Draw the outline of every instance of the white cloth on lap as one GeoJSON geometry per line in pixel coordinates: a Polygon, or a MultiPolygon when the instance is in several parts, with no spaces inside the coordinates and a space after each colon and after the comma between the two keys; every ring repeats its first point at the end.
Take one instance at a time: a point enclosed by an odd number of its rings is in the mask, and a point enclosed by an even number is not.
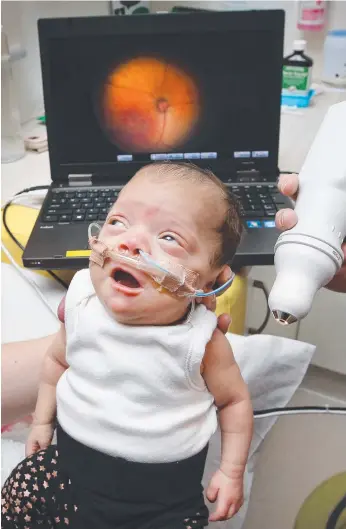
{"type": "MultiPolygon", "coordinates": [[[[59,325],[58,321],[49,310],[34,289],[20,274],[12,265],[2,263],[1,269],[2,281],[2,295],[1,299],[2,311],[2,334],[1,339],[2,343],[34,339],[54,333],[58,330],[59,325]]],[[[35,272],[28,270],[22,270],[30,279],[35,282],[45,296],[53,312],[56,313],[59,304],[66,290],[56,281],[35,272]]]]}

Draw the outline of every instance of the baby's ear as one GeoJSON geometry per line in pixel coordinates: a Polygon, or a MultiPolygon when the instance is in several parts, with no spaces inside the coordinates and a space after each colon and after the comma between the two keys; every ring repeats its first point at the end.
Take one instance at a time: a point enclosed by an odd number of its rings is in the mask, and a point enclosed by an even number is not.
{"type": "Polygon", "coordinates": [[[223,285],[224,284],[232,277],[232,273],[231,268],[227,265],[223,265],[216,278],[215,283],[216,288],[223,285]]]}
{"type": "MultiPolygon", "coordinates": [[[[216,289],[222,286],[232,277],[232,273],[231,268],[227,265],[223,265],[222,267],[215,272],[214,271],[214,275],[211,279],[205,286],[205,288],[209,291],[215,290],[216,289]],[[215,278],[215,274],[216,272],[216,276],[215,278]]],[[[228,287],[226,287],[226,289],[219,292],[217,295],[221,295],[228,287]]]]}

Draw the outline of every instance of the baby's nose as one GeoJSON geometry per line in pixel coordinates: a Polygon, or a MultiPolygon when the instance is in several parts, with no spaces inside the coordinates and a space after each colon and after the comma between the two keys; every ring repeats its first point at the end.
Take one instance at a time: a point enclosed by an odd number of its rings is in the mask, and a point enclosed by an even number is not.
{"type": "Polygon", "coordinates": [[[118,246],[118,250],[124,252],[128,252],[133,255],[138,255],[140,250],[150,254],[149,242],[147,238],[144,234],[137,234],[135,235],[130,235],[123,239],[119,241],[118,246]]]}

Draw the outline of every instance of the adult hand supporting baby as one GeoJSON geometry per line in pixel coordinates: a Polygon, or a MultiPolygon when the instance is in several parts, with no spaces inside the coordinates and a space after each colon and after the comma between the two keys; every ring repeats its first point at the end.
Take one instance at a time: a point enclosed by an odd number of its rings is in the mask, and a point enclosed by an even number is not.
{"type": "MultiPolygon", "coordinates": [[[[279,189],[281,193],[295,200],[299,191],[299,183],[297,175],[293,174],[294,175],[281,175],[278,184],[279,189]]],[[[331,290],[338,292],[346,293],[346,243],[343,243],[342,248],[344,255],[344,263],[334,277],[326,287],[331,290]]],[[[291,229],[296,225],[298,218],[294,210],[290,209],[281,209],[276,215],[276,224],[277,228],[283,231],[291,229]]]]}

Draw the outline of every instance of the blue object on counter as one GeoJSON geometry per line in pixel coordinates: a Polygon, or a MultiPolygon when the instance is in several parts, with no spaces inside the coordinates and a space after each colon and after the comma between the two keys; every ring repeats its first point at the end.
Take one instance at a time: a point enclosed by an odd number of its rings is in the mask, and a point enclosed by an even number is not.
{"type": "Polygon", "coordinates": [[[332,36],[341,37],[346,37],[346,29],[340,29],[338,30],[334,30],[328,31],[328,35],[332,36]]]}
{"type": "Polygon", "coordinates": [[[292,92],[292,94],[287,95],[282,94],[281,97],[281,106],[288,106],[292,107],[301,108],[309,106],[310,101],[312,97],[315,93],[315,89],[310,89],[307,95],[302,95],[292,92]]]}

